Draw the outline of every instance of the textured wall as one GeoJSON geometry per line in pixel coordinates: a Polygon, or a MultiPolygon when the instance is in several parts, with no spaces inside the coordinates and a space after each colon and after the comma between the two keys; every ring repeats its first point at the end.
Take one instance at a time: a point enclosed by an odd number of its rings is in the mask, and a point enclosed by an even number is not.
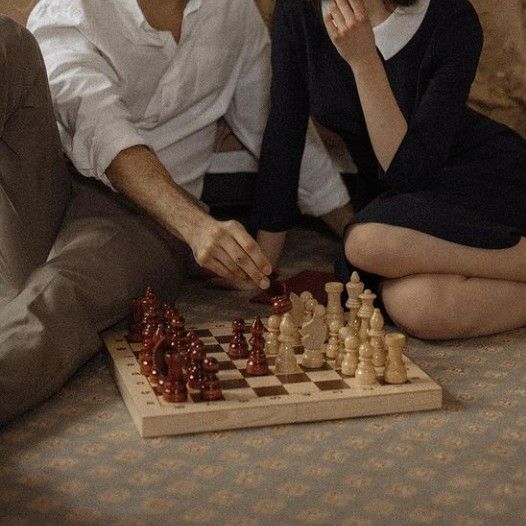
{"type": "MultiPolygon", "coordinates": [[[[513,127],[526,137],[526,0],[507,0],[503,2],[495,2],[495,0],[471,0],[480,15],[485,33],[485,44],[477,77],[472,90],[471,101],[473,106],[484,113],[513,127]]],[[[24,24],[31,9],[37,0],[0,0],[0,11],[24,24]]],[[[269,22],[275,0],[256,0],[262,11],[264,18],[269,22]]],[[[220,137],[225,146],[232,147],[232,140],[222,131],[220,137]]]]}

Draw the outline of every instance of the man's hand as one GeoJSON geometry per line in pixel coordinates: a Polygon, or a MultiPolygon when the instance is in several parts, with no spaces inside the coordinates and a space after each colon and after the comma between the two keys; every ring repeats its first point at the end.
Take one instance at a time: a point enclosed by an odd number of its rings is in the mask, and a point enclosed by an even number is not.
{"type": "Polygon", "coordinates": [[[243,282],[248,283],[253,282],[262,289],[268,288],[270,284],[268,276],[272,271],[272,266],[254,239],[249,235],[241,224],[236,221],[219,221],[207,216],[196,224],[195,229],[189,234],[187,241],[191,248],[198,264],[212,271],[219,276],[233,282],[243,282]]]}
{"type": "Polygon", "coordinates": [[[363,0],[335,0],[331,3],[330,12],[324,20],[327,31],[333,43],[340,54],[352,68],[363,62],[366,62],[377,57],[373,30],[363,0]]]}
{"type": "Polygon", "coordinates": [[[217,221],[206,213],[195,198],[174,182],[171,176],[155,154],[147,146],[139,145],[122,151],[118,154],[107,169],[106,174],[115,188],[144,210],[164,227],[167,231],[185,241],[190,246],[197,261],[201,266],[228,280],[252,282],[261,288],[268,288],[270,283],[267,277],[272,271],[272,265],[256,243],[237,221],[217,221]]]}

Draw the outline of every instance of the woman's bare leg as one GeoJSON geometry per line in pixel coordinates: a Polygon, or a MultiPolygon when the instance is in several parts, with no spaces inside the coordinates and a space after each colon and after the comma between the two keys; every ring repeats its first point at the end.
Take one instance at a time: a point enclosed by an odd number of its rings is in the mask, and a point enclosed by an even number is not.
{"type": "Polygon", "coordinates": [[[483,249],[470,247],[447,241],[410,229],[377,223],[366,223],[353,226],[348,232],[345,243],[346,258],[355,266],[369,272],[388,278],[397,278],[419,274],[443,274],[520,282],[526,282],[526,238],[521,238],[520,242],[513,247],[504,249],[483,249]]]}
{"type": "Polygon", "coordinates": [[[382,296],[386,310],[394,322],[409,334],[422,339],[447,339],[471,337],[492,334],[526,326],[526,283],[478,278],[468,278],[456,275],[436,274],[421,274],[395,279],[383,280],[381,287],[382,296]]]}

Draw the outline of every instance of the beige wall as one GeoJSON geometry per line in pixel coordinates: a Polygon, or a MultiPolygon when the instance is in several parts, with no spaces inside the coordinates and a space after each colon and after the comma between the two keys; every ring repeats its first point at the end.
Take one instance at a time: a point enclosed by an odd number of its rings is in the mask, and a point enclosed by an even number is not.
{"type": "MultiPolygon", "coordinates": [[[[480,16],[485,32],[485,44],[477,77],[472,89],[471,104],[484,113],[513,127],[526,137],[526,0],[507,0],[503,3],[492,0],[471,0],[480,16]]],[[[23,24],[36,0],[0,0],[0,12],[6,14],[23,24]]],[[[270,19],[274,0],[256,0],[260,7],[266,20],[270,19]]],[[[221,141],[231,146],[232,141],[222,132],[221,141]]]]}

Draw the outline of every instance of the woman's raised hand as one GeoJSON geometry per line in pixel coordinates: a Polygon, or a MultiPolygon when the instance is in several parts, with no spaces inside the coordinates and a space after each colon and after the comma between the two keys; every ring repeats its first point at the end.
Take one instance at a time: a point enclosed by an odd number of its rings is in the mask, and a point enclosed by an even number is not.
{"type": "Polygon", "coordinates": [[[377,57],[374,34],[363,0],[334,0],[331,4],[329,13],[324,19],[325,24],[328,33],[333,43],[340,54],[353,69],[361,64],[377,57]]]}

